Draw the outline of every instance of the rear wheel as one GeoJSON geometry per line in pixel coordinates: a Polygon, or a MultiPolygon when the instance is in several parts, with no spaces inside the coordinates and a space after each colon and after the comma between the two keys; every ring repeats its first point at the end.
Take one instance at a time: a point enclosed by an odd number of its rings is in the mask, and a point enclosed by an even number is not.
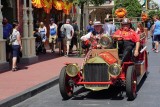
{"type": "Polygon", "coordinates": [[[129,66],[127,70],[126,79],[126,93],[129,101],[130,100],[134,100],[136,98],[137,92],[137,81],[136,72],[134,66],[129,66]]]}
{"type": "Polygon", "coordinates": [[[63,67],[60,74],[59,81],[59,87],[61,95],[62,96],[64,100],[66,100],[72,97],[73,93],[74,86],[70,86],[69,82],[70,78],[66,73],[66,67],[63,67]]]}

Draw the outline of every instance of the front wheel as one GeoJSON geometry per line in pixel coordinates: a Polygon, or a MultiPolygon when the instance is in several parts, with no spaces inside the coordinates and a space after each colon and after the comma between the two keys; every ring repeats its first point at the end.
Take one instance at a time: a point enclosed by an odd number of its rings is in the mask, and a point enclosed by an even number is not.
{"type": "Polygon", "coordinates": [[[134,66],[129,66],[127,70],[126,79],[126,93],[129,101],[130,100],[134,100],[136,98],[137,92],[137,81],[136,72],[134,66]]]}
{"type": "Polygon", "coordinates": [[[59,87],[61,95],[65,101],[66,100],[67,100],[72,97],[73,93],[74,86],[70,86],[69,82],[70,78],[67,74],[66,71],[66,67],[67,66],[63,67],[60,73],[59,80],[59,87]]]}

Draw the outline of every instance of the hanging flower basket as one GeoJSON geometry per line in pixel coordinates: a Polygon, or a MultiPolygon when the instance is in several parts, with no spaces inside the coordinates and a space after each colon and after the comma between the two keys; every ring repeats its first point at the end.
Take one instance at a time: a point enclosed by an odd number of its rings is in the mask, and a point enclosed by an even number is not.
{"type": "Polygon", "coordinates": [[[124,8],[118,8],[117,10],[116,8],[115,14],[118,18],[122,18],[126,16],[127,12],[128,11],[124,8]]]}
{"type": "Polygon", "coordinates": [[[148,19],[148,15],[146,13],[142,13],[141,15],[141,19],[142,21],[146,21],[148,19]]]}

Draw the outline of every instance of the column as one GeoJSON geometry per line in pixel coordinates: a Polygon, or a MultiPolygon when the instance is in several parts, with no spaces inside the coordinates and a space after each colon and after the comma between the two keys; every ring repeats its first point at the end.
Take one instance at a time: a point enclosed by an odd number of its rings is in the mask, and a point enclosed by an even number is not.
{"type": "Polygon", "coordinates": [[[3,6],[1,4],[1,0],[0,1],[0,71],[5,69],[9,68],[9,65],[6,61],[6,49],[5,40],[3,38],[3,27],[2,22],[3,18],[1,9],[2,9],[3,6]]]}
{"type": "Polygon", "coordinates": [[[28,8],[26,6],[26,0],[24,0],[23,9],[23,37],[26,38],[28,37],[28,19],[27,12],[28,8]]]}
{"type": "Polygon", "coordinates": [[[35,38],[33,36],[33,20],[32,9],[33,11],[32,7],[31,0],[29,0],[29,8],[26,7],[26,0],[24,0],[23,11],[23,36],[22,40],[23,46],[23,52],[22,52],[23,54],[22,63],[33,63],[38,61],[38,57],[36,56],[35,47],[35,38]],[[27,11],[28,9],[29,11],[29,16],[28,18],[27,11]],[[29,21],[29,25],[28,23],[29,21]]]}
{"type": "Polygon", "coordinates": [[[29,37],[31,45],[30,43],[30,50],[31,48],[30,53],[31,51],[30,55],[32,56],[36,56],[35,42],[35,37],[33,37],[33,17],[32,10],[33,12],[32,4],[32,0],[29,0],[29,37]]]}
{"type": "Polygon", "coordinates": [[[33,37],[33,17],[32,10],[33,12],[32,6],[32,4],[31,0],[29,0],[29,37],[33,37]]]}

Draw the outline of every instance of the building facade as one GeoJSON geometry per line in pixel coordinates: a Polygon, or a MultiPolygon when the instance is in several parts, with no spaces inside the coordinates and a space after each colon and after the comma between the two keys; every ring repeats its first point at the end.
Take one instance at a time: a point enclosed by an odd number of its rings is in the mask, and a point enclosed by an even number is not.
{"type": "Polygon", "coordinates": [[[23,53],[22,62],[32,63],[36,61],[38,61],[38,57],[36,56],[35,49],[35,38],[33,36],[33,16],[32,11],[33,11],[32,7],[32,3],[31,0],[0,0],[0,70],[4,69],[9,68],[9,64],[6,60],[6,47],[5,42],[7,41],[3,39],[3,28],[2,21],[5,16],[9,21],[9,23],[12,23],[15,19],[19,21],[19,30],[21,34],[22,38],[22,46],[23,48],[22,55],[23,53]]]}

